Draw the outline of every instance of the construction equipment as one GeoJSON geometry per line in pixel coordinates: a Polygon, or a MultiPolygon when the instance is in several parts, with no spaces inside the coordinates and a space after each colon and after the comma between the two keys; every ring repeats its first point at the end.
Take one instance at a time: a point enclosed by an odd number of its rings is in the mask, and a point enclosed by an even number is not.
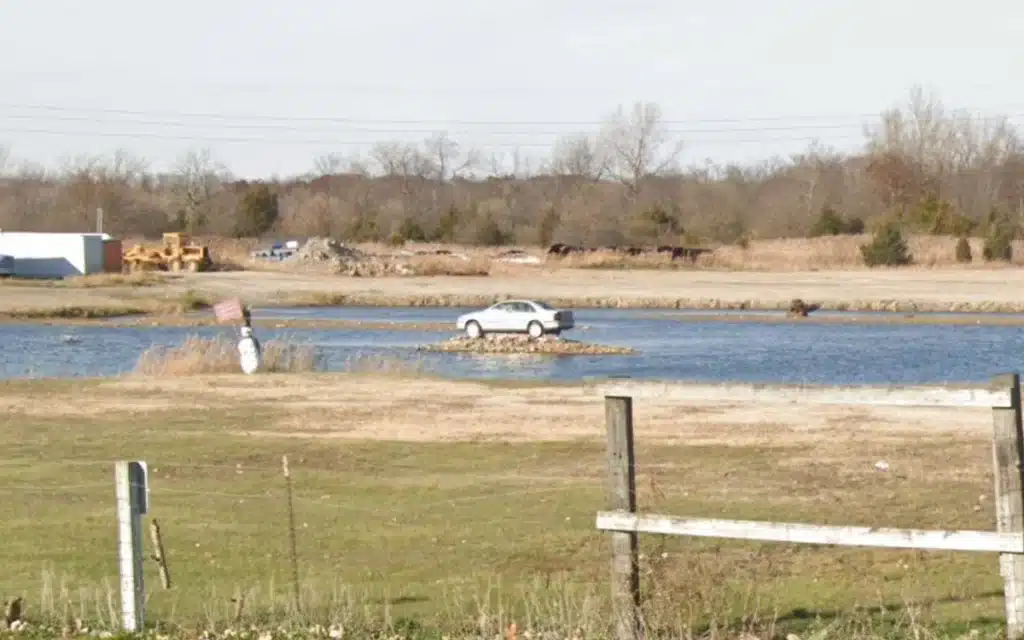
{"type": "Polygon", "coordinates": [[[159,248],[136,244],[123,254],[123,270],[130,273],[140,271],[152,271],[156,270],[177,272],[183,270],[193,272],[208,270],[212,264],[208,246],[194,243],[187,234],[178,232],[163,233],[163,245],[159,248]]]}

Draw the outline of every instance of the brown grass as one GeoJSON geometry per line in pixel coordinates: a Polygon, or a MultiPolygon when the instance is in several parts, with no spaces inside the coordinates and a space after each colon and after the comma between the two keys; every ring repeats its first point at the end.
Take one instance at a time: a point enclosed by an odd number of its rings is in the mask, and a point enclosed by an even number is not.
{"type": "Polygon", "coordinates": [[[409,265],[416,276],[486,276],[490,275],[492,264],[490,260],[484,257],[478,256],[467,257],[466,259],[450,256],[417,256],[409,259],[409,265]]]}
{"type": "MultiPolygon", "coordinates": [[[[220,373],[241,373],[236,343],[224,337],[208,338],[189,335],[181,346],[171,347],[153,346],[141,354],[135,366],[134,373],[149,376],[183,376],[220,373]]],[[[262,371],[295,373],[316,371],[321,367],[316,351],[309,345],[297,345],[282,341],[271,340],[262,343],[263,363],[262,371]]]]}
{"type": "MultiPolygon", "coordinates": [[[[475,247],[440,243],[409,243],[401,248],[379,243],[354,243],[352,247],[364,252],[384,257],[391,256],[410,265],[417,276],[486,275],[498,272],[518,273],[526,277],[540,269],[600,269],[619,270],[642,269],[668,270],[789,271],[828,269],[866,270],[858,247],[872,239],[870,233],[856,236],[831,236],[815,238],[788,238],[751,241],[746,248],[733,245],[712,246],[714,252],[700,256],[695,262],[654,253],[638,256],[628,256],[608,251],[600,251],[561,258],[546,258],[546,247],[475,247]],[[494,261],[499,253],[514,248],[520,249],[543,259],[540,265],[507,265],[494,261]],[[418,255],[404,258],[398,254],[403,251],[432,251],[447,250],[456,255],[418,255]]],[[[957,238],[949,236],[908,235],[907,240],[915,263],[908,268],[996,268],[1008,266],[1000,262],[985,262],[982,258],[984,238],[970,238],[973,260],[970,264],[959,264],[954,257],[957,238]]],[[[252,240],[203,237],[202,241],[210,246],[216,262],[239,268],[263,271],[294,270],[296,265],[254,261],[249,258],[249,252],[266,243],[252,240]]],[[[1024,240],[1014,242],[1014,257],[1010,265],[1024,265],[1024,240]]],[[[317,265],[302,265],[304,270],[315,271],[317,265]]]]}
{"type": "MultiPolygon", "coordinates": [[[[747,271],[774,271],[785,272],[827,269],[866,270],[860,251],[860,246],[871,241],[871,234],[855,236],[835,236],[815,238],[790,238],[754,241],[746,247],[726,245],[715,248],[713,252],[702,255],[694,262],[686,260],[672,260],[670,256],[655,254],[629,256],[607,251],[600,251],[551,260],[545,264],[550,267],[593,269],[689,269],[747,271]]],[[[955,258],[956,237],[918,235],[906,237],[914,262],[909,268],[996,268],[1010,266],[1001,262],[985,262],[982,258],[984,238],[970,238],[973,262],[964,264],[958,263],[955,258]]],[[[1024,242],[1018,240],[1014,245],[1014,258],[1009,265],[1024,265],[1024,242]]]]}
{"type": "Polygon", "coordinates": [[[159,286],[181,276],[166,274],[159,272],[143,272],[132,274],[108,273],[89,274],[82,276],[76,276],[60,279],[14,278],[0,279],[0,285],[18,287],[84,288],[127,287],[140,287],[159,286]]]}
{"type": "Polygon", "coordinates": [[[85,288],[112,287],[149,287],[163,284],[170,276],[166,276],[160,272],[141,272],[131,274],[109,273],[92,274],[68,278],[62,281],[67,286],[85,288]]]}

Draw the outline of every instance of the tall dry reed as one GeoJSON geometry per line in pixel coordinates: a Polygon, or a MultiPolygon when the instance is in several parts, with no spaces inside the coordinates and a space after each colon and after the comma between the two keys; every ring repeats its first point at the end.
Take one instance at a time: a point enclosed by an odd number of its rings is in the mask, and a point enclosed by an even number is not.
{"type": "MultiPolygon", "coordinates": [[[[156,345],[149,348],[140,355],[134,369],[134,374],[154,376],[179,376],[222,373],[241,373],[236,342],[223,336],[208,338],[197,336],[188,336],[180,346],[166,346],[156,345]]],[[[262,371],[298,373],[321,371],[322,367],[321,359],[313,345],[292,343],[281,340],[269,340],[261,343],[263,358],[262,371]]]]}

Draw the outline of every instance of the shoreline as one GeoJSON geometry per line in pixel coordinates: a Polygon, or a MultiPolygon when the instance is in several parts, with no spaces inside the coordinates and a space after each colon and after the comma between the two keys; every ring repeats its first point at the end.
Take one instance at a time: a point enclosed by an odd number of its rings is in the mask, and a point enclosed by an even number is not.
{"type": "MultiPolygon", "coordinates": [[[[670,310],[689,311],[725,310],[730,311],[788,311],[791,300],[772,300],[715,298],[631,297],[614,297],[540,295],[531,297],[541,298],[552,306],[576,309],[670,310]]],[[[414,308],[421,307],[436,308],[481,307],[512,298],[532,298],[524,295],[483,295],[479,294],[399,295],[371,294],[326,294],[321,300],[299,297],[251,306],[267,308],[315,308],[336,306],[414,308]]],[[[907,299],[855,299],[847,301],[819,300],[808,297],[804,302],[820,304],[820,311],[918,313],[1024,313],[1024,301],[966,301],[930,302],[907,299]]]]}
{"type": "MultiPolygon", "coordinates": [[[[935,309],[914,311],[893,311],[882,309],[826,309],[823,304],[820,310],[805,317],[786,315],[785,308],[720,307],[574,306],[574,310],[609,310],[664,311],[665,315],[655,315],[644,318],[683,324],[702,323],[788,325],[900,325],[1024,327],[1024,311],[995,309],[987,310],[935,309]],[[675,314],[671,311],[681,311],[686,314],[675,314]],[[700,311],[725,311],[719,313],[700,311]],[[767,314],[769,310],[779,314],[767,314]],[[748,313],[742,311],[762,311],[748,313]]],[[[201,316],[178,314],[140,312],[84,315],[62,315],[60,309],[55,309],[47,316],[45,308],[28,312],[0,313],[0,325],[23,325],[65,327],[154,328],[197,328],[230,326],[216,321],[212,309],[201,311],[210,314],[201,316]]],[[[279,317],[258,317],[259,309],[306,309],[331,308],[336,305],[273,304],[253,309],[252,327],[268,329],[428,331],[457,333],[454,316],[451,322],[410,322],[341,318],[279,317]]],[[[392,308],[457,308],[463,305],[386,305],[392,308]]],[[[352,304],[346,306],[366,308],[379,306],[372,304],[358,305],[352,304]]],[[[588,327],[584,324],[576,329],[586,331],[588,327]]]]}
{"type": "MultiPolygon", "coordinates": [[[[332,307],[414,309],[418,308],[451,309],[452,326],[456,308],[478,309],[504,299],[538,299],[560,307],[579,310],[639,310],[689,313],[685,320],[724,321],[863,322],[923,322],[1024,324],[1024,299],[1014,294],[1024,283],[1024,270],[844,271],[806,271],[782,275],[750,272],[652,272],[566,269],[523,274],[475,276],[357,277],[253,271],[200,273],[130,279],[110,277],[70,281],[58,287],[28,284],[0,287],[0,322],[174,325],[200,324],[194,317],[213,317],[212,304],[237,296],[259,317],[261,312],[284,308],[313,309],[332,307]],[[795,298],[818,308],[808,318],[787,318],[788,309],[795,298]],[[995,314],[1021,314],[1021,320],[1010,317],[991,317],[995,314]],[[934,317],[930,314],[958,314],[955,318],[934,317]]],[[[298,326],[300,319],[276,319],[266,321],[298,326]]],[[[383,310],[378,319],[382,328],[392,324],[383,310]]],[[[318,327],[334,321],[314,319],[318,327]]]]}
{"type": "MultiPolygon", "coordinates": [[[[806,317],[787,316],[789,303],[707,300],[695,305],[660,304],[649,299],[617,300],[612,304],[599,300],[570,300],[548,297],[551,305],[577,310],[662,311],[664,315],[651,318],[683,323],[701,322],[791,324],[867,324],[1024,326],[1024,303],[930,303],[871,301],[847,303],[821,303],[820,309],[806,317]]],[[[414,322],[328,318],[259,318],[260,311],[285,309],[308,310],[344,307],[413,309],[418,308],[446,309],[482,307],[508,297],[449,297],[443,300],[386,296],[350,298],[329,303],[313,301],[281,301],[252,305],[253,326],[265,328],[339,329],[382,329],[455,332],[453,316],[450,322],[414,322]]],[[[87,307],[76,306],[0,311],[0,325],[19,324],[63,326],[146,327],[204,327],[227,326],[216,320],[211,307],[180,313],[129,311],[122,305],[87,307]]]]}

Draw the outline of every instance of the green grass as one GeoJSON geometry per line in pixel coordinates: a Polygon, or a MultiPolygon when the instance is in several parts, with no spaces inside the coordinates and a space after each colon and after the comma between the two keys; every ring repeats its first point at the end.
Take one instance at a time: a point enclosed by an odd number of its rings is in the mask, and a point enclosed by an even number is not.
{"type": "MultiPolygon", "coordinates": [[[[131,458],[148,461],[151,474],[151,514],[163,531],[174,588],[161,590],[153,562],[146,566],[149,620],[188,627],[223,628],[234,623],[233,596],[245,595],[244,623],[328,624],[346,620],[350,628],[368,629],[417,624],[453,635],[472,633],[494,636],[512,619],[522,628],[550,626],[567,638],[577,626],[596,638],[605,630],[609,539],[594,529],[594,514],[605,506],[605,454],[602,442],[503,443],[490,441],[414,443],[278,438],[249,435],[295,413],[290,407],[225,402],[201,410],[183,407],[60,418],[9,412],[0,439],[6,453],[0,466],[1,595],[25,597],[28,617],[81,617],[93,626],[111,623],[117,576],[112,461],[131,458]],[[292,611],[286,495],[279,461],[288,454],[294,482],[302,613],[292,611]]],[[[972,628],[997,634],[1002,621],[1002,587],[995,555],[812,547],[642,536],[643,590],[652,631],[677,637],[685,627],[702,634],[711,626],[802,634],[831,626],[829,637],[914,637],[915,630],[955,636],[972,628]]],[[[838,463],[796,462],[811,453],[806,447],[781,443],[778,447],[638,445],[640,510],[674,514],[844,524],[992,529],[991,500],[975,511],[979,495],[992,492],[984,471],[938,474],[942,469],[987,469],[989,450],[977,443],[926,441],[882,448],[905,473],[878,473],[870,464],[878,452],[869,447],[838,463]]],[[[17,397],[31,404],[73,402],[75,395],[109,393],[93,382],[0,384],[0,398],[17,397]]],[[[160,401],[159,393],[133,392],[133,401],[160,401]]]]}

